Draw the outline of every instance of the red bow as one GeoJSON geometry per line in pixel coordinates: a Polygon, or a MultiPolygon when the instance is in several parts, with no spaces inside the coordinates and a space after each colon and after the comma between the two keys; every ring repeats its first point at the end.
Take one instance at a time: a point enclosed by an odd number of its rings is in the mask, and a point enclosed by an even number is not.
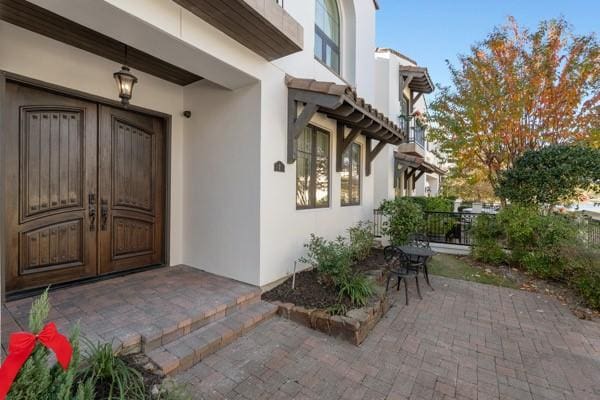
{"type": "Polygon", "coordinates": [[[55,324],[50,322],[36,335],[26,332],[19,332],[11,334],[9,340],[8,355],[0,368],[0,400],[4,400],[15,378],[23,365],[34,349],[37,340],[55,353],[58,362],[65,370],[68,368],[72,355],[73,350],[67,338],[58,332],[55,324]]]}

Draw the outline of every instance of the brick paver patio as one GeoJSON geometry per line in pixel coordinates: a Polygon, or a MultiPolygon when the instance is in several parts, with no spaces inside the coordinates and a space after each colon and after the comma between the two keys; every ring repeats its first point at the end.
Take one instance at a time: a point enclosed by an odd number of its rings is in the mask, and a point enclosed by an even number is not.
{"type": "MultiPolygon", "coordinates": [[[[155,269],[87,284],[78,285],[50,292],[51,311],[49,319],[55,322],[60,330],[67,333],[76,323],[80,323],[81,333],[90,340],[112,343],[115,349],[138,349],[144,341],[160,342],[170,341],[189,332],[196,324],[210,321],[220,318],[241,303],[259,300],[259,288],[205,272],[191,267],[181,265],[172,267],[155,269]]],[[[20,330],[27,330],[28,315],[33,297],[4,303],[1,316],[2,347],[4,352],[8,339],[8,333],[20,330]]]]}
{"type": "Polygon", "coordinates": [[[178,376],[178,380],[188,384],[197,399],[525,399],[600,399],[600,324],[579,320],[566,308],[551,298],[536,294],[448,279],[435,278],[436,292],[424,291],[424,300],[418,301],[412,292],[410,306],[404,306],[399,300],[361,346],[357,347],[276,317],[178,376]]]}

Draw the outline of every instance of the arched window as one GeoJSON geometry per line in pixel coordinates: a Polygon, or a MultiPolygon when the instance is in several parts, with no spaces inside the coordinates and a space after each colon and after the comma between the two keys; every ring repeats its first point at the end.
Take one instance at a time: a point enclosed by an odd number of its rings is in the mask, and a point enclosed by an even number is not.
{"type": "Polygon", "coordinates": [[[340,18],[338,5],[336,0],[316,0],[315,44],[315,57],[334,71],[339,74],[340,72],[340,18]]]}

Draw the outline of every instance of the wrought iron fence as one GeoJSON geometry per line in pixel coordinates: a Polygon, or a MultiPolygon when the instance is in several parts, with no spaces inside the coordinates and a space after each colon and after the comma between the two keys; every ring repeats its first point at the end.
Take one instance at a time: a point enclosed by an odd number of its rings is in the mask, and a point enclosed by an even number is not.
{"type": "MultiPolygon", "coordinates": [[[[471,232],[472,224],[478,214],[458,212],[424,212],[425,223],[423,231],[428,237],[431,242],[472,246],[472,239],[471,232]]],[[[384,237],[383,230],[385,224],[386,218],[380,209],[374,209],[373,229],[375,237],[384,237]]]]}
{"type": "Polygon", "coordinates": [[[459,212],[424,212],[425,224],[424,232],[432,243],[442,243],[471,246],[472,244],[472,236],[471,234],[473,222],[479,214],[459,212]]]}
{"type": "Polygon", "coordinates": [[[589,217],[583,219],[582,224],[582,229],[584,240],[588,246],[593,247],[600,247],[600,220],[593,219],[589,217]]]}
{"type": "Polygon", "coordinates": [[[375,237],[380,238],[383,236],[382,229],[383,227],[384,217],[383,213],[381,209],[375,209],[373,212],[373,232],[375,237]]]}
{"type": "MultiPolygon", "coordinates": [[[[473,245],[472,226],[479,213],[453,212],[424,212],[425,225],[423,231],[432,243],[444,243],[471,246],[473,245]]],[[[594,219],[588,217],[580,220],[580,230],[583,240],[588,246],[595,247],[600,247],[600,220],[594,219]]],[[[374,209],[373,229],[375,237],[384,237],[383,230],[385,224],[386,218],[380,209],[374,209]]]]}

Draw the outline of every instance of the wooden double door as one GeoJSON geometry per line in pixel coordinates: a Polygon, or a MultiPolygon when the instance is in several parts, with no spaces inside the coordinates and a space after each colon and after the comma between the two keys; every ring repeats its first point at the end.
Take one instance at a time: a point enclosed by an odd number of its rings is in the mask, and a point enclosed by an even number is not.
{"type": "Polygon", "coordinates": [[[77,99],[7,81],[2,131],[6,145],[5,177],[6,283],[5,288],[9,293],[163,263],[165,176],[165,139],[163,119],[77,99]]]}

